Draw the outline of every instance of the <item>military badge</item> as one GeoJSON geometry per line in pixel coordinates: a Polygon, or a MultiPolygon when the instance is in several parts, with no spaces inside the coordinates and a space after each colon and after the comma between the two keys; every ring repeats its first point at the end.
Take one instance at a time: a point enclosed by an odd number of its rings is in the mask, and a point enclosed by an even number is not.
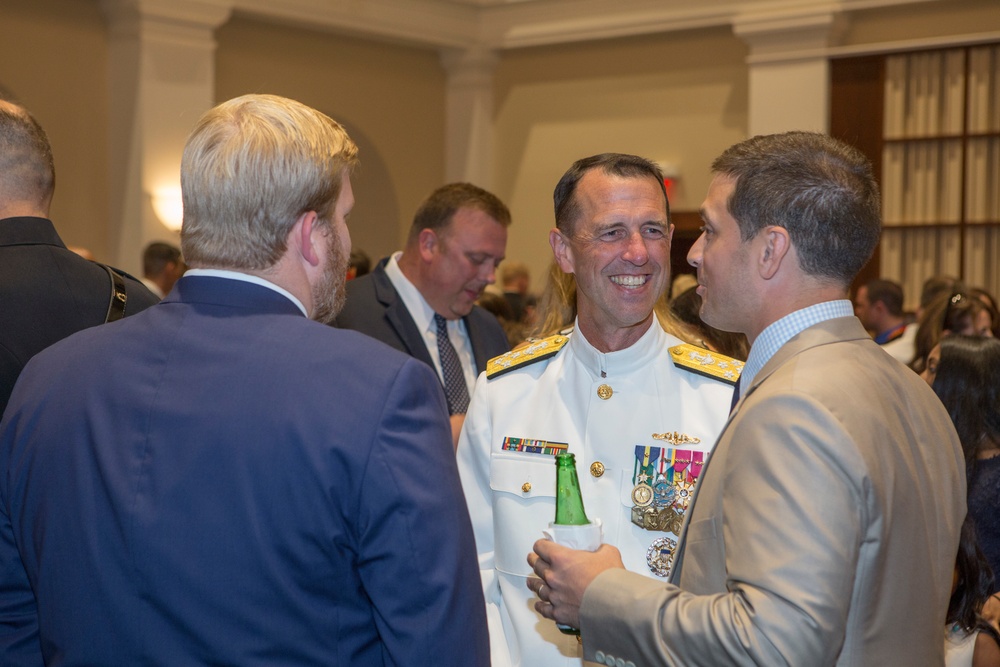
{"type": "Polygon", "coordinates": [[[670,572],[677,546],[677,541],[667,537],[660,537],[653,541],[647,552],[647,564],[653,574],[657,576],[666,578],[670,572]]]}

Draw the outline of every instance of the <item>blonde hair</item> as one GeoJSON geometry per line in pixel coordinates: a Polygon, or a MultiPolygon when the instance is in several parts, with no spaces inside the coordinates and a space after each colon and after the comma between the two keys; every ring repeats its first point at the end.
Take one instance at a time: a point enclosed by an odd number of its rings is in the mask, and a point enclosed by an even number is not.
{"type": "Polygon", "coordinates": [[[340,124],[323,114],[294,100],[271,95],[245,95],[220,104],[203,115],[189,137],[182,157],[181,178],[184,211],[181,238],[183,256],[190,265],[259,271],[275,264],[285,252],[287,236],[301,214],[314,210],[325,224],[330,221],[341,187],[341,173],[357,163],[357,147],[340,124]]]}

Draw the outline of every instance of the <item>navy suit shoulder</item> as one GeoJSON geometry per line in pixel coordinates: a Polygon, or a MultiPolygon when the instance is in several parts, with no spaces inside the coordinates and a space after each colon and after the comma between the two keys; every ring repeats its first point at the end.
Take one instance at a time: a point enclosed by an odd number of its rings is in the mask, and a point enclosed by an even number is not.
{"type": "MultiPolygon", "coordinates": [[[[35,591],[49,658],[62,651],[73,664],[143,664],[153,655],[160,664],[210,664],[285,665],[340,664],[389,665],[420,664],[422,654],[448,665],[489,665],[488,642],[471,526],[458,479],[444,398],[435,374],[425,365],[355,332],[337,330],[306,319],[291,301],[266,287],[233,280],[185,276],[160,304],[135,317],[78,333],[37,355],[26,368],[0,432],[0,561],[6,562],[17,543],[24,571],[20,580],[0,580],[0,629],[10,624],[21,591],[35,591]]],[[[0,630],[0,662],[9,640],[0,630]]]]}
{"type": "MultiPolygon", "coordinates": [[[[420,331],[385,271],[388,259],[382,259],[371,273],[348,282],[346,304],[334,323],[337,327],[359,331],[416,358],[433,367],[433,362],[420,331]]],[[[472,310],[464,319],[471,343],[478,373],[484,372],[488,360],[510,350],[509,344],[503,330],[494,315],[475,305],[472,310]]]]}
{"type": "MultiPolygon", "coordinates": [[[[103,266],[87,260],[68,250],[59,237],[52,222],[44,218],[19,217],[0,220],[0,415],[25,363],[39,351],[75,332],[105,322],[111,294],[111,280],[103,266]]],[[[159,300],[139,281],[124,273],[127,294],[126,316],[138,313],[159,300]]]]}

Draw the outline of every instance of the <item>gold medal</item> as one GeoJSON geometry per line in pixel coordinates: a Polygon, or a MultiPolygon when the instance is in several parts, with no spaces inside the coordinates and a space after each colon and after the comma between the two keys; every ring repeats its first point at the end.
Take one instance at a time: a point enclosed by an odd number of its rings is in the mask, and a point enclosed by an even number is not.
{"type": "Polygon", "coordinates": [[[655,530],[667,532],[674,532],[669,529],[678,518],[677,512],[671,507],[660,508],[657,514],[655,530]]]}
{"type": "Polygon", "coordinates": [[[651,486],[644,483],[640,483],[634,487],[631,494],[634,505],[638,507],[645,507],[649,505],[653,502],[653,490],[651,486]]]}

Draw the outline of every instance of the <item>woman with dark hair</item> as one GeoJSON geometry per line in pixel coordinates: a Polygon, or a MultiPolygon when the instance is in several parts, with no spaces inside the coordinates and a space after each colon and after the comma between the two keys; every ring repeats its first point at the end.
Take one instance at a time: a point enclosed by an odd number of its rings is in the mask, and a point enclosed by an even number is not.
{"type": "Polygon", "coordinates": [[[975,522],[978,540],[994,572],[1000,572],[1000,340],[995,338],[956,335],[946,337],[932,350],[922,376],[930,384],[949,412],[961,440],[967,466],[969,514],[975,522]]]}
{"type": "Polygon", "coordinates": [[[967,517],[962,528],[955,570],[955,578],[946,618],[945,667],[995,667],[1000,664],[1000,634],[997,629],[984,620],[980,612],[994,589],[994,579],[985,558],[976,541],[975,529],[971,517],[967,517]]]}
{"type": "MultiPolygon", "coordinates": [[[[982,634],[981,615],[983,605],[997,589],[993,574],[1000,571],[1000,340],[991,337],[952,335],[943,338],[930,352],[922,376],[932,387],[948,411],[959,435],[965,457],[968,483],[968,515],[963,530],[956,567],[956,584],[948,614],[949,631],[945,649],[968,657],[972,655],[970,643],[975,642],[977,659],[981,652],[992,651],[994,656],[1000,656],[1000,649],[989,638],[996,639],[995,627],[982,634]],[[980,636],[970,639],[978,631],[980,636]]],[[[981,665],[1000,665],[1000,659],[985,663],[975,659],[971,662],[947,664],[981,665]]]]}
{"type": "Polygon", "coordinates": [[[984,301],[963,292],[959,292],[937,299],[922,313],[915,340],[916,353],[910,365],[916,372],[923,372],[926,366],[929,353],[944,338],[954,334],[993,337],[993,318],[991,308],[984,301]]]}
{"type": "Polygon", "coordinates": [[[969,296],[979,299],[985,304],[990,312],[992,320],[992,332],[994,337],[1000,337],[1000,306],[993,294],[984,289],[975,287],[967,289],[969,296]]]}

